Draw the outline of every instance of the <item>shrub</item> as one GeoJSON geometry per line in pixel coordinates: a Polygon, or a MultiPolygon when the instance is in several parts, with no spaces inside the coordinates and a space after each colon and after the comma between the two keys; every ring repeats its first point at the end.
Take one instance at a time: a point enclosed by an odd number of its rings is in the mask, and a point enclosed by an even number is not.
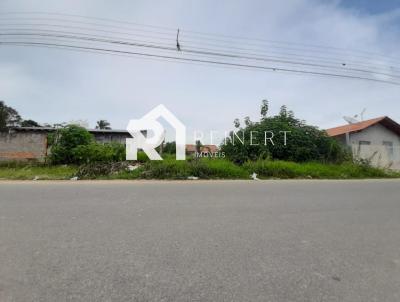
{"type": "Polygon", "coordinates": [[[69,125],[64,128],[59,129],[48,137],[48,142],[51,147],[50,159],[53,164],[65,164],[76,163],[74,155],[74,149],[79,146],[83,146],[91,144],[94,140],[93,136],[84,128],[76,125],[69,125]]]}
{"type": "Polygon", "coordinates": [[[79,164],[89,163],[104,162],[111,162],[124,161],[126,157],[125,153],[125,149],[124,145],[117,143],[112,143],[100,144],[93,142],[87,145],[82,145],[75,147],[72,151],[72,155],[74,163],[79,164]]]}
{"type": "MultiPolygon", "coordinates": [[[[80,179],[92,179],[101,177],[106,176],[110,176],[119,174],[120,175],[125,172],[127,172],[127,169],[130,163],[128,162],[108,162],[104,163],[100,162],[91,163],[82,165],[78,168],[76,175],[80,179]]],[[[136,170],[135,171],[126,173],[129,174],[133,174],[137,175],[136,170]]]]}
{"type": "MultiPolygon", "coordinates": [[[[288,110],[283,105],[279,114],[271,117],[266,116],[266,109],[262,107],[263,118],[258,122],[251,122],[249,118],[245,118],[245,127],[236,129],[237,135],[243,140],[244,138],[244,144],[233,138],[234,132],[226,140],[226,144],[221,145],[221,151],[225,153],[228,159],[241,164],[247,161],[251,160],[255,161],[270,158],[276,160],[282,160],[300,162],[316,161],[338,163],[343,162],[349,158],[348,152],[335,139],[328,137],[325,131],[320,130],[316,127],[308,125],[303,121],[296,118],[293,112],[288,110]],[[265,138],[265,132],[267,132],[267,137],[274,135],[273,142],[265,138]],[[284,132],[285,130],[287,139],[285,145],[284,132]],[[250,144],[251,135],[253,132],[252,144],[250,144]]],[[[236,127],[240,127],[238,121],[235,122],[236,127]]]]}
{"type": "Polygon", "coordinates": [[[124,145],[117,143],[110,143],[102,144],[96,143],[92,135],[85,129],[79,126],[74,125],[70,125],[58,130],[49,137],[49,143],[51,146],[50,159],[53,164],[83,164],[99,162],[111,162],[124,161],[126,157],[124,145]]]}

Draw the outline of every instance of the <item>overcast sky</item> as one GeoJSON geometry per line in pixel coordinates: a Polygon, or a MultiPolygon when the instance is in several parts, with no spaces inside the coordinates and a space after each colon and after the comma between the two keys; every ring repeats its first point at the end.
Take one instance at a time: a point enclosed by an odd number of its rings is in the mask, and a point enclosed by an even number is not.
{"type": "MultiPolygon", "coordinates": [[[[81,119],[87,119],[93,128],[97,119],[109,120],[113,128],[125,128],[129,119],[138,118],[157,105],[163,103],[183,121],[189,129],[216,130],[231,129],[233,119],[249,116],[254,120],[258,119],[260,101],[265,98],[271,101],[271,112],[276,113],[281,105],[286,104],[298,117],[322,128],[343,124],[342,115],[355,115],[367,107],[366,118],[387,115],[400,122],[400,86],[355,80],[218,68],[103,55],[41,48],[24,48],[0,46],[0,99],[18,110],[23,117],[43,123],[53,123],[81,119]]],[[[351,0],[347,1],[305,0],[269,1],[265,0],[249,1],[192,1],[188,0],[174,1],[72,1],[43,0],[39,1],[0,0],[0,12],[21,11],[58,12],[108,18],[168,27],[223,34],[297,43],[322,45],[384,53],[390,56],[399,56],[400,44],[400,5],[398,1],[371,1],[351,0]]]]}

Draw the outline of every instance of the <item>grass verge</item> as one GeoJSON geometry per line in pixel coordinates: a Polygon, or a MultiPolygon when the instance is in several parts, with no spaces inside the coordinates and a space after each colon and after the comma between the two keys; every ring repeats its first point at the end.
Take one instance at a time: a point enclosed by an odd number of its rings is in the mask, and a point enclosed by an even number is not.
{"type": "Polygon", "coordinates": [[[6,166],[2,165],[4,166],[0,166],[0,180],[31,180],[35,179],[42,180],[62,180],[69,179],[74,176],[77,170],[77,167],[69,166],[58,166],[36,165],[20,165],[6,166]]]}
{"type": "MultiPolygon", "coordinates": [[[[396,172],[352,163],[334,164],[327,164],[311,162],[305,163],[298,163],[282,161],[262,161],[248,162],[241,166],[235,164],[227,160],[219,159],[205,159],[178,161],[170,157],[160,161],[149,161],[142,163],[140,167],[132,171],[126,169],[126,164],[120,166],[125,168],[115,171],[115,169],[104,169],[104,164],[100,167],[93,163],[93,167],[85,167],[88,176],[79,178],[96,179],[186,179],[191,176],[197,177],[200,179],[249,179],[251,174],[254,172],[262,179],[269,179],[273,178],[286,179],[352,179],[375,178],[395,178],[400,177],[400,172],[396,172]]],[[[21,180],[31,180],[36,178],[40,180],[56,180],[69,179],[78,174],[79,168],[72,166],[58,166],[17,164],[7,165],[0,165],[0,179],[21,180]]]]}

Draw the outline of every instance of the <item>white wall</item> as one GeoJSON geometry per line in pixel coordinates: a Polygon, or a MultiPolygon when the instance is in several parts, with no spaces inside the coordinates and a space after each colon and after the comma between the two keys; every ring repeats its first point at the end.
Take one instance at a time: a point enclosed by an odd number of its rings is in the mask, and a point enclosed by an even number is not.
{"type": "Polygon", "coordinates": [[[378,124],[367,128],[360,132],[350,134],[350,141],[353,153],[354,156],[366,159],[371,159],[371,163],[376,166],[385,167],[389,167],[395,169],[400,169],[400,136],[380,124],[378,124]],[[390,156],[388,148],[382,144],[384,141],[393,142],[393,156],[390,156]],[[368,146],[364,145],[360,146],[360,141],[368,141],[372,144],[368,146]]]}

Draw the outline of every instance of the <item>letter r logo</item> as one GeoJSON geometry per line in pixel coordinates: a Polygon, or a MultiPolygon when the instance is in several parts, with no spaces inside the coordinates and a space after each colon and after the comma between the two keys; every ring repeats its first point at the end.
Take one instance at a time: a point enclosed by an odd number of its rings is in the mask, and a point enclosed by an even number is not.
{"type": "Polygon", "coordinates": [[[132,138],[126,138],[126,160],[137,160],[137,153],[139,149],[142,149],[151,160],[162,160],[160,154],[155,150],[165,140],[165,128],[156,120],[162,116],[175,130],[176,134],[176,160],[185,160],[186,132],[186,128],[162,103],[152,110],[140,119],[136,119],[130,120],[127,127],[127,131],[132,135],[132,138]],[[146,136],[142,133],[146,132],[146,136]]]}

